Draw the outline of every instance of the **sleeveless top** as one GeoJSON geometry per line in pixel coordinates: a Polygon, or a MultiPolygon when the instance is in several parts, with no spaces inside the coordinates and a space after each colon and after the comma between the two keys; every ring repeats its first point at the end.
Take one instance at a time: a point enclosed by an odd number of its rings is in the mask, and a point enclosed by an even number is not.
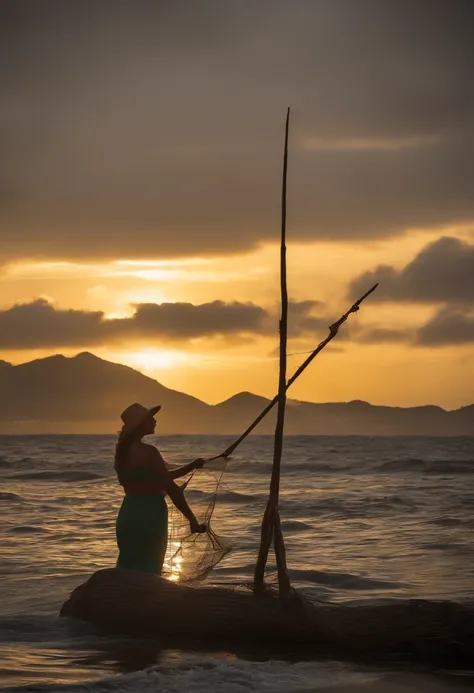
{"type": "Polygon", "coordinates": [[[120,474],[120,483],[123,487],[126,495],[160,495],[165,496],[166,492],[161,483],[153,471],[143,467],[134,467],[120,474]]]}

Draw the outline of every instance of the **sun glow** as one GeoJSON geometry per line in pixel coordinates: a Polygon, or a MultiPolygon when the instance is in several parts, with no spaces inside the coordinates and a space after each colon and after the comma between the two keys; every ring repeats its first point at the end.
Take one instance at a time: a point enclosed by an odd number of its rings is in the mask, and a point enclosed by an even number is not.
{"type": "Polygon", "coordinates": [[[165,369],[170,369],[179,365],[186,361],[189,356],[184,352],[175,350],[157,349],[147,349],[129,353],[126,358],[131,366],[137,368],[141,371],[147,373],[152,373],[158,370],[165,369]]]}

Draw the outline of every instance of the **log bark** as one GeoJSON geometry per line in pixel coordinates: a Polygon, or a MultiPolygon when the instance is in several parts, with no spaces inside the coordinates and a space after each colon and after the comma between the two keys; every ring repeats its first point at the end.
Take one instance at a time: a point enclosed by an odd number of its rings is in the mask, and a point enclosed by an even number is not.
{"type": "Polygon", "coordinates": [[[61,609],[60,616],[89,621],[111,632],[173,640],[182,646],[188,639],[217,644],[221,648],[238,648],[244,643],[277,648],[282,644],[288,653],[292,648],[300,657],[303,648],[313,656],[328,656],[340,659],[384,659],[396,656],[398,660],[431,662],[437,666],[466,668],[474,663],[474,607],[450,602],[434,602],[422,600],[400,601],[382,605],[350,606],[342,604],[315,603],[303,597],[289,602],[282,611],[278,596],[267,590],[262,597],[256,597],[250,589],[226,587],[186,587],[152,575],[114,568],[99,571],[74,590],[61,609]]]}

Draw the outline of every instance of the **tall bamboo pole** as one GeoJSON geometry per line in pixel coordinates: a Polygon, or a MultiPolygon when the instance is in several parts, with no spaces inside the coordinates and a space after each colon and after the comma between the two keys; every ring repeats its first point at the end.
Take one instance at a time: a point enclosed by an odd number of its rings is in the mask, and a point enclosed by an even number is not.
{"type": "Polygon", "coordinates": [[[281,315],[279,326],[280,338],[278,404],[274,443],[274,453],[269,498],[262,523],[260,549],[255,569],[254,582],[254,588],[257,593],[262,591],[264,587],[264,573],[272,537],[274,542],[277,565],[280,597],[284,599],[290,595],[290,585],[286,565],[286,555],[278,509],[279,497],[281,461],[283,448],[284,424],[286,401],[287,328],[288,322],[288,298],[286,270],[286,239],[287,193],[288,144],[290,109],[288,107],[285,128],[285,139],[283,164],[280,261],[281,315]]]}

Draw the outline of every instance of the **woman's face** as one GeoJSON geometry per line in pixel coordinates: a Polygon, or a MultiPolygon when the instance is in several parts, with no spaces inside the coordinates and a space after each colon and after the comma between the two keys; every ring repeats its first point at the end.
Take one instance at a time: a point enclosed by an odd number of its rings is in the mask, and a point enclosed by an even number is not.
{"type": "Polygon", "coordinates": [[[154,434],[156,426],[156,421],[155,417],[149,417],[144,421],[142,431],[143,429],[144,435],[154,434]]]}

